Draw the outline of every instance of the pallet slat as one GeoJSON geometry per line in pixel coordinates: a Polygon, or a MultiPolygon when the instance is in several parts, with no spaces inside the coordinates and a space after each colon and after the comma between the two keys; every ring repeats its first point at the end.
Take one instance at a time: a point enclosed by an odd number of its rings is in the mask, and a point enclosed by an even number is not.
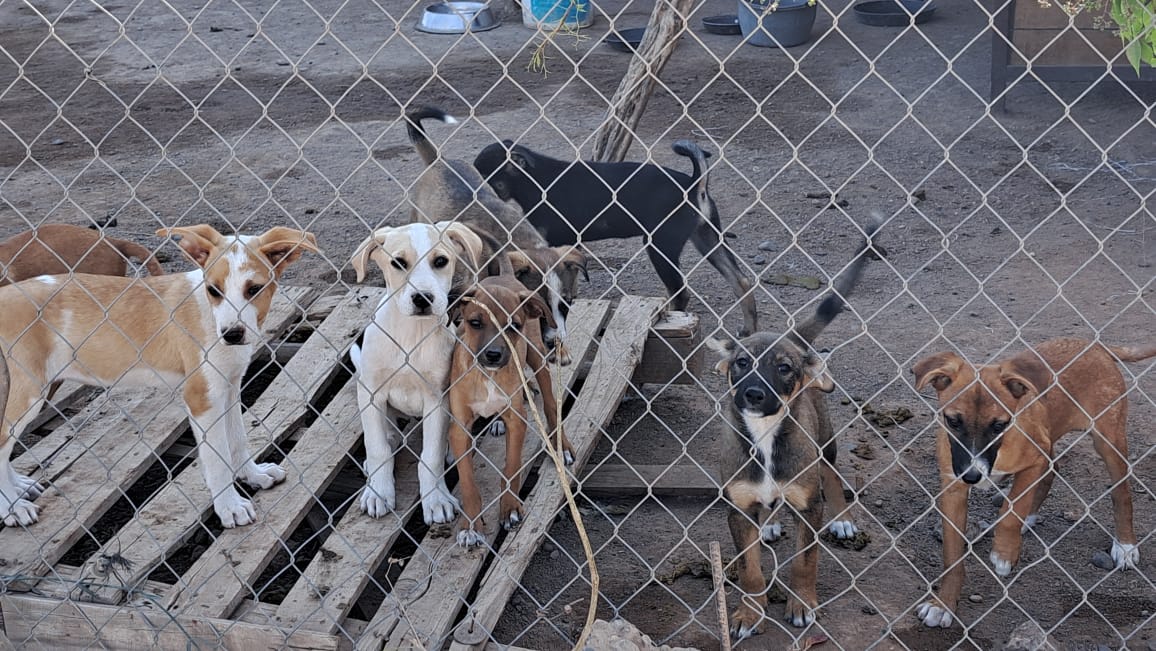
{"type": "Polygon", "coordinates": [[[580,490],[586,497],[620,497],[649,495],[672,497],[719,497],[722,483],[718,478],[716,471],[702,468],[690,462],[683,462],[667,465],[630,465],[618,463],[604,464],[591,471],[581,482],[580,490]]]}
{"type": "MultiPolygon", "coordinates": [[[[328,387],[327,381],[334,373],[333,360],[340,356],[360,331],[351,325],[366,322],[381,290],[367,289],[352,292],[337,317],[325,321],[246,413],[246,423],[256,427],[248,435],[249,452],[258,455],[286,436],[305,415],[318,395],[328,387]]],[[[114,604],[124,596],[124,592],[146,578],[154,568],[198,526],[205,514],[211,511],[211,499],[197,462],[188,466],[152,497],[117,534],[112,537],[85,565],[88,576],[102,576],[102,558],[118,555],[129,563],[129,567],[118,569],[116,579],[124,589],[106,586],[95,590],[94,600],[114,604]]]]}

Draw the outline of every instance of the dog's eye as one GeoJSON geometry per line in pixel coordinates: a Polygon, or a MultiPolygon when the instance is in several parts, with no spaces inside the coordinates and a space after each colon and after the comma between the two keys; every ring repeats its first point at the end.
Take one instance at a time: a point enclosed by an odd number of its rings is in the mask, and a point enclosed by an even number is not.
{"type": "Polygon", "coordinates": [[[393,258],[391,261],[391,265],[395,268],[399,270],[406,270],[408,265],[404,259],[400,258],[393,258]]]}
{"type": "Polygon", "coordinates": [[[206,290],[209,296],[215,299],[219,299],[223,298],[223,294],[220,289],[215,286],[211,285],[207,285],[206,290]]]}
{"type": "Polygon", "coordinates": [[[521,331],[523,327],[523,323],[516,321],[512,321],[512,325],[515,330],[521,331]]]}
{"type": "Polygon", "coordinates": [[[997,434],[1001,433],[1005,430],[1009,423],[1010,422],[1004,421],[996,421],[991,424],[991,428],[992,432],[997,434]]]}
{"type": "Polygon", "coordinates": [[[264,285],[250,285],[246,291],[248,298],[254,298],[264,289],[264,285]]]}
{"type": "Polygon", "coordinates": [[[778,366],[778,370],[780,374],[785,375],[790,374],[793,368],[788,364],[783,363],[778,366]]]}
{"type": "Polygon", "coordinates": [[[436,256],[432,262],[433,267],[438,269],[443,268],[447,265],[449,261],[446,256],[436,256]]]}
{"type": "Polygon", "coordinates": [[[734,365],[737,369],[742,370],[747,370],[750,366],[750,360],[744,357],[740,357],[735,360],[734,365]]]}
{"type": "Polygon", "coordinates": [[[483,326],[482,320],[476,318],[475,319],[471,319],[467,322],[472,328],[480,330],[483,326]]]}
{"type": "Polygon", "coordinates": [[[946,424],[950,429],[959,430],[963,428],[963,420],[961,416],[957,414],[955,415],[948,415],[944,414],[944,420],[946,424]]]}

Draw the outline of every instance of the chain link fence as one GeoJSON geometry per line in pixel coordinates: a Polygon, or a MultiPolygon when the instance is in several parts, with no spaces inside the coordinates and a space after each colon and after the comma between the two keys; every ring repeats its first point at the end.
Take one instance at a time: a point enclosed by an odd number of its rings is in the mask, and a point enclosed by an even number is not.
{"type": "MultiPolygon", "coordinates": [[[[5,412],[6,428],[21,420],[1,504],[8,516],[0,535],[1,610],[8,644],[20,648],[570,648],[580,641],[589,648],[671,647],[800,649],[1156,648],[1152,531],[1156,526],[1156,387],[1152,360],[1058,365],[1074,418],[1103,419],[1126,406],[1126,440],[1074,432],[1054,445],[1047,478],[997,462],[1051,492],[1025,530],[1017,564],[1005,572],[1013,525],[998,523],[1011,483],[973,490],[960,519],[959,482],[942,489],[938,381],[912,373],[919,361],[946,350],[978,365],[1061,336],[1141,349],[1154,343],[1156,135],[1149,67],[1133,73],[1112,34],[1033,2],[939,2],[890,26],[866,25],[846,0],[814,2],[817,20],[800,45],[778,49],[707,31],[703,20],[736,13],[734,0],[658,4],[609,1],[579,5],[594,21],[582,30],[525,28],[518,4],[491,3],[500,27],[450,35],[417,30],[427,5],[369,1],[0,2],[0,238],[39,228],[41,235],[0,245],[4,273],[73,265],[121,276],[131,248],[104,249],[112,237],[140,245],[127,274],[153,255],[171,278],[195,268],[197,231],[162,232],[206,224],[223,234],[269,235],[191,282],[162,325],[148,319],[166,292],[82,283],[61,314],[45,306],[76,284],[40,279],[0,290],[3,343],[14,388],[94,347],[83,372],[112,376],[110,389],[55,382],[47,405],[5,412]],[[572,450],[568,469],[547,453],[543,378],[486,386],[475,360],[453,366],[441,408],[416,406],[448,362],[447,332],[472,346],[486,293],[462,304],[456,329],[439,303],[422,323],[378,313],[380,303],[446,298],[445,264],[460,270],[452,295],[468,289],[467,256],[442,225],[436,242],[372,243],[376,229],[426,221],[460,217],[420,202],[430,175],[402,116],[423,106],[441,107],[458,121],[423,123],[443,160],[463,161],[439,190],[468,175],[477,154],[503,140],[567,163],[634,142],[625,157],[675,171],[531,186],[528,209],[569,208],[610,191],[593,215],[631,206],[609,226],[647,235],[603,240],[597,228],[572,228],[586,261],[562,337],[571,364],[546,364],[572,450]],[[736,398],[712,341],[735,341],[746,327],[743,299],[757,303],[759,330],[781,333],[807,322],[855,261],[874,214],[882,221],[871,254],[843,309],[810,351],[834,384],[820,400],[829,414],[837,478],[823,480],[827,516],[810,521],[796,495],[820,491],[815,443],[759,451],[727,443],[752,431],[727,420],[736,398]],[[529,395],[521,462],[507,466],[516,432],[494,437],[472,422],[451,424],[448,465],[423,440],[423,428],[446,418],[455,390],[488,408],[529,395]],[[602,42],[649,24],[652,34],[637,50],[660,61],[657,33],[679,39],[640,95],[619,83],[645,67],[602,42]],[[463,439],[473,456],[478,534],[464,537],[444,508],[468,497],[453,458],[463,439]],[[394,484],[365,486],[377,449],[364,427],[407,430],[392,453],[394,484]],[[953,591],[942,554],[962,537],[966,576],[948,628],[924,624],[953,591]],[[179,373],[160,369],[150,344],[185,336],[198,360],[179,373]],[[222,313],[245,326],[250,360],[197,324],[222,313]],[[762,487],[756,501],[786,505],[727,524],[744,477],[762,487]],[[204,473],[230,467],[267,490],[207,486],[204,473]],[[511,466],[522,476],[517,523],[502,478],[511,466]],[[813,598],[789,577],[801,560],[817,573],[813,598]],[[260,248],[305,237],[275,227],[314,234],[317,251],[260,248]],[[786,460],[799,472],[760,485],[760,471],[786,460]],[[1113,506],[1131,498],[1134,549],[1113,506]],[[244,451],[223,442],[227,429],[247,431],[244,451]],[[854,522],[854,536],[831,534],[830,519],[854,522]],[[686,307],[667,298],[684,277],[686,307]],[[752,595],[743,569],[768,581],[752,595]],[[212,376],[222,394],[184,379],[212,376]],[[213,415],[190,428],[186,408],[213,415]],[[368,237],[363,280],[353,264],[368,237]],[[53,237],[48,224],[88,227],[53,237]],[[1101,451],[1125,474],[1111,480],[1101,451]],[[265,283],[283,261],[276,295],[265,283]],[[738,558],[758,548],[758,568],[738,558]],[[1127,399],[1112,389],[1117,368],[1127,399]]],[[[1045,444],[1007,435],[998,447],[1003,459],[1041,455],[1045,444]]],[[[990,387],[967,379],[977,411],[1008,388],[1005,377],[990,387]]],[[[793,410],[787,422],[819,437],[815,423],[793,410]]],[[[501,163],[543,166],[501,147],[501,163]]],[[[732,379],[740,356],[758,351],[749,340],[729,357],[732,379]]],[[[980,466],[998,448],[972,440],[980,466]]],[[[754,360],[764,372],[791,359],[754,360]]]]}

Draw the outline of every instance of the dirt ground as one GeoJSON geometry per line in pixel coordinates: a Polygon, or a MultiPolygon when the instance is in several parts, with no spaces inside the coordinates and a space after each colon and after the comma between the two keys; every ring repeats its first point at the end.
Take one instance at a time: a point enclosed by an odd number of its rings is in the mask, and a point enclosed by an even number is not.
{"type": "MultiPolygon", "coordinates": [[[[813,42],[786,52],[742,46],[738,38],[702,33],[699,18],[734,11],[732,1],[700,3],[637,132],[631,155],[687,170],[669,142],[690,137],[717,154],[710,183],[736,252],[752,275],[814,276],[825,282],[849,261],[870,210],[889,216],[879,238],[889,257],[870,265],[846,312],[820,337],[839,387],[829,399],[844,477],[862,487],[854,517],[872,539],[860,552],[825,545],[821,558],[819,623],[805,634],[776,624],[783,604],[771,604],[768,631],[738,646],[742,649],[785,649],[821,631],[832,648],[997,649],[1019,622],[1034,618],[1071,649],[1149,649],[1156,645],[1156,556],[1150,532],[1156,529],[1156,374],[1148,363],[1124,369],[1132,390],[1129,425],[1136,524],[1142,556],[1139,572],[1106,572],[1090,564],[1092,553],[1110,548],[1112,531],[1107,475],[1084,435],[1065,438],[1056,485],[1013,577],[998,581],[988,568],[989,536],[978,537],[997,512],[986,494],[973,494],[971,513],[977,538],[959,615],[969,628],[929,631],[912,614],[940,573],[931,400],[913,390],[909,367],[924,354],[951,347],[977,362],[1056,335],[1097,336],[1120,345],[1150,342],[1156,327],[1154,306],[1156,131],[1151,112],[1156,93],[1107,81],[1096,86],[1016,84],[1002,113],[987,111],[990,47],[986,13],[978,4],[942,2],[937,17],[917,30],[861,26],[844,0],[823,0],[813,42]],[[913,416],[897,425],[871,415],[901,408],[913,416]],[[816,196],[835,192],[840,206],[816,196]]],[[[115,234],[173,253],[152,234],[158,227],[207,221],[247,232],[292,223],[315,232],[326,254],[293,268],[288,282],[326,287],[353,281],[347,258],[372,226],[400,221],[408,187],[421,167],[398,120],[403,106],[436,103],[464,119],[459,126],[431,128],[447,155],[468,159],[495,138],[513,138],[560,159],[584,154],[630,58],[598,44],[611,17],[619,27],[644,26],[651,3],[598,2],[599,20],[581,39],[560,38],[546,76],[525,70],[536,34],[512,19],[496,30],[460,38],[416,33],[418,9],[396,1],[199,3],[49,2],[0,5],[0,237],[42,222],[84,223],[116,216],[115,234]]],[[[719,648],[706,547],[715,539],[732,555],[721,500],[586,500],[584,510],[602,578],[601,617],[624,616],[659,642],[705,649],[719,648]]],[[[629,392],[590,462],[716,466],[721,383],[708,373],[692,386],[643,386],[629,392]]],[[[498,641],[533,648],[565,648],[584,618],[588,589],[573,525],[559,519],[498,626],[498,641]]],[[[661,293],[661,286],[636,241],[594,243],[588,298],[661,293]]],[[[741,324],[732,294],[714,271],[689,250],[683,260],[705,335],[741,324]]],[[[758,298],[763,327],[776,330],[811,313],[818,291],[763,283],[758,298]]],[[[792,553],[790,536],[772,547],[782,564],[792,553]]]]}

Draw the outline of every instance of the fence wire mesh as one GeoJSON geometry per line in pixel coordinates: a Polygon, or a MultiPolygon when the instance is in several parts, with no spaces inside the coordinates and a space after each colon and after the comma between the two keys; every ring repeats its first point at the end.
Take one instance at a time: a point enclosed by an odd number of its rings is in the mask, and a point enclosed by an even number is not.
{"type": "Polygon", "coordinates": [[[1073,7],[1026,1],[910,4],[892,27],[862,22],[868,3],[776,1],[769,16],[818,15],[798,46],[767,49],[705,27],[766,10],[758,3],[589,1],[570,7],[593,21],[582,29],[523,26],[523,15],[550,9],[537,0],[487,4],[500,25],[452,35],[418,30],[429,5],[355,0],[0,2],[0,238],[0,283],[29,279],[0,290],[0,340],[10,380],[0,478],[0,604],[7,641],[18,648],[571,648],[692,648],[845,649],[1156,649],[1152,533],[1156,525],[1156,378],[1153,372],[1156,140],[1150,66],[1133,73],[1097,2],[1073,7]],[[832,294],[847,306],[812,343],[780,335],[810,328],[832,294]],[[430,147],[414,146],[405,113],[440,107],[458,120],[424,120],[430,147]],[[666,36],[678,43],[629,96],[628,80],[666,36]],[[583,162],[603,150],[662,167],[603,168],[583,162]],[[1031,347],[1038,355],[974,376],[967,369],[1031,347]],[[621,53],[602,43],[649,24],[647,39],[621,53]],[[527,286],[474,285],[495,266],[527,286]],[[484,203],[482,237],[459,229],[484,203]],[[548,352],[537,331],[555,324],[561,346],[548,352]],[[560,413],[572,448],[562,451],[551,420],[560,413]],[[1040,345],[1055,336],[1084,339],[1062,350],[1040,345]],[[968,497],[960,479],[991,472],[968,497]],[[530,252],[539,234],[560,250],[530,252]],[[71,271],[148,279],[95,279],[71,271]],[[875,244],[859,254],[876,219],[875,244]]]}

